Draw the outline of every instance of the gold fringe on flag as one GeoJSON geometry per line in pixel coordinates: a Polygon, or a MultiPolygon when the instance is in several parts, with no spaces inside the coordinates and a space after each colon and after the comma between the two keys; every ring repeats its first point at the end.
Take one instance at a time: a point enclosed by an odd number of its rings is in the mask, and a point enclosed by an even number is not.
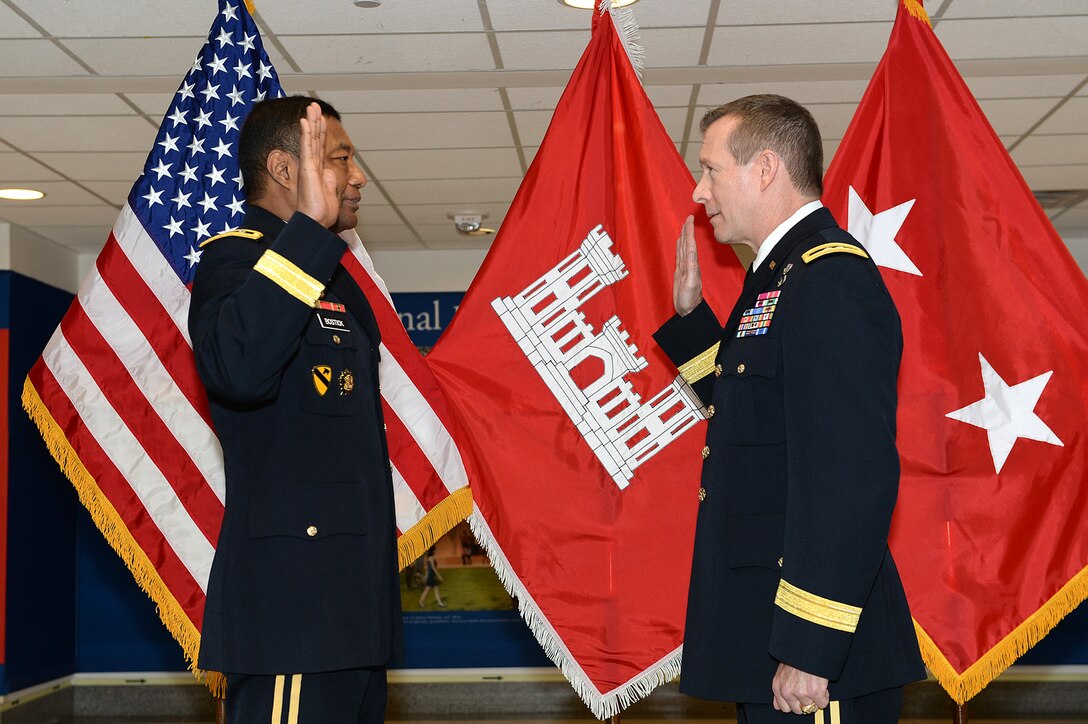
{"type": "Polygon", "coordinates": [[[962,673],[957,672],[922,627],[915,620],[915,627],[924,661],[938,682],[955,702],[962,705],[980,692],[1033,646],[1049,633],[1063,618],[1088,598],[1088,566],[1072,578],[1042,606],[962,673]]]}
{"type": "Polygon", "coordinates": [[[398,538],[399,569],[404,570],[426,552],[435,542],[472,513],[473,505],[471,491],[467,486],[455,491],[437,505],[418,522],[398,538]]]}
{"type": "Polygon", "coordinates": [[[250,15],[254,15],[255,11],[255,2],[252,0],[244,0],[245,7],[250,15]]]}
{"type": "Polygon", "coordinates": [[[922,3],[917,0],[902,0],[904,6],[913,17],[924,22],[932,27],[929,17],[922,4],[922,3]]]}
{"type": "Polygon", "coordinates": [[[135,540],[122,519],[85,466],[44,404],[28,377],[24,382],[21,399],[23,407],[37,427],[53,457],[76,490],[79,500],[88,510],[95,524],[110,545],[126,564],[138,585],[154,602],[161,621],[181,647],[191,670],[196,677],[203,679],[214,695],[219,696],[226,686],[221,674],[201,671],[197,667],[200,633],[173,596],[144,551],[135,540]]]}

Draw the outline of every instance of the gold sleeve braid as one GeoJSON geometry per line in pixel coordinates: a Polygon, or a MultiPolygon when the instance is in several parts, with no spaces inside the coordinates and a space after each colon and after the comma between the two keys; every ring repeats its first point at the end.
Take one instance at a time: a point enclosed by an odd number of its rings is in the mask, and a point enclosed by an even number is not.
{"type": "Polygon", "coordinates": [[[265,276],[298,300],[311,307],[315,306],[324,289],[323,285],[280,254],[268,249],[263,254],[254,267],[255,271],[265,276]]]}
{"type": "Polygon", "coordinates": [[[685,381],[689,384],[693,384],[699,380],[713,372],[715,368],[714,361],[716,357],[720,346],[720,341],[711,347],[687,362],[679,366],[678,371],[685,381]]]}
{"type": "Polygon", "coordinates": [[[862,608],[824,598],[808,592],[793,585],[783,579],[780,583],[775,600],[776,605],[784,610],[809,622],[849,633],[854,633],[861,615],[862,608]]]}

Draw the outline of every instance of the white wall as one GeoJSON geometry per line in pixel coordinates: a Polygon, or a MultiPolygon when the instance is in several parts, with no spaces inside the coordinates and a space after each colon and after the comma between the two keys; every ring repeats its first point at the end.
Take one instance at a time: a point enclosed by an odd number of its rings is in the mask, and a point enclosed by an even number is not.
{"type": "Polygon", "coordinates": [[[26,228],[5,222],[0,222],[0,269],[7,269],[75,294],[84,273],[82,255],[41,236],[26,228]]]}

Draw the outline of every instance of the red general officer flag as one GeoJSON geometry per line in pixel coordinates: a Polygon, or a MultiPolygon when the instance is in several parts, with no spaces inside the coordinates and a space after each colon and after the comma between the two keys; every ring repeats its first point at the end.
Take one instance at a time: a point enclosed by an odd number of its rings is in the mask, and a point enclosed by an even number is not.
{"type": "MultiPolygon", "coordinates": [[[[594,13],[592,38],[561,99],[545,138],[488,255],[448,331],[427,359],[463,422],[462,450],[473,470],[474,528],[537,638],[598,718],[612,715],[678,673],[704,432],[703,413],[678,382],[675,369],[654,343],[650,334],[671,315],[675,243],[683,217],[694,212],[693,180],[642,89],[611,15],[594,13]]],[[[739,290],[743,272],[732,250],[714,245],[708,226],[697,229],[708,294],[718,306],[729,307],[739,290]]]]}
{"type": "Polygon", "coordinates": [[[886,52],[827,174],[825,202],[865,246],[880,268],[901,314],[906,345],[900,375],[899,444],[903,474],[890,542],[904,581],[926,662],[949,694],[960,703],[975,695],[1088,595],[1088,485],[1088,386],[1088,285],[936,37],[919,2],[903,0],[886,52]]]}

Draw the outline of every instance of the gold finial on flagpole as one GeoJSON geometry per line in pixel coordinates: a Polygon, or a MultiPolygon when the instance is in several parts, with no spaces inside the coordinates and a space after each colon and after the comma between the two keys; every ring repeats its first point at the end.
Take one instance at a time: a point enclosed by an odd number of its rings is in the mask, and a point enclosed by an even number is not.
{"type": "Polygon", "coordinates": [[[254,0],[243,0],[248,12],[252,16],[255,12],[255,5],[254,0]]]}

